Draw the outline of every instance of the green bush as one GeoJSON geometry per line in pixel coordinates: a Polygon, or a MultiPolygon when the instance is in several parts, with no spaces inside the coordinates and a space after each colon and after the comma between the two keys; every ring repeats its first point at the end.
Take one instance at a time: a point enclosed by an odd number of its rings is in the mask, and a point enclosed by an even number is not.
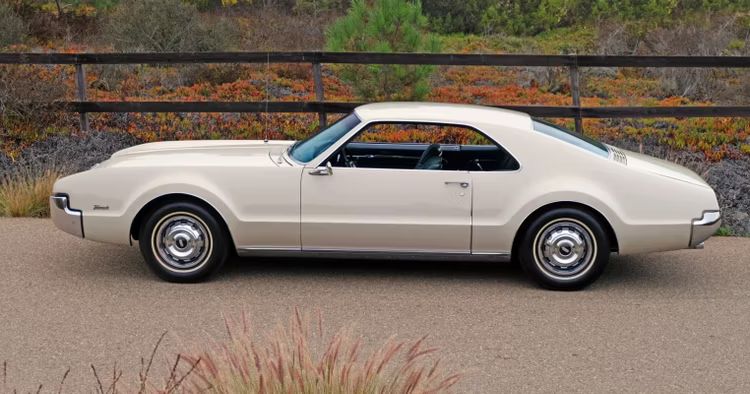
{"type": "MultiPolygon", "coordinates": [[[[335,22],[326,32],[327,48],[332,51],[383,52],[436,52],[440,49],[437,39],[427,32],[427,18],[422,14],[421,3],[404,0],[374,0],[370,4],[363,0],[354,0],[348,14],[335,22]]],[[[341,75],[343,79],[353,85],[358,95],[365,100],[422,100],[429,92],[428,80],[435,67],[429,66],[394,65],[348,65],[341,67],[341,75]]]]}
{"type": "MultiPolygon", "coordinates": [[[[501,33],[517,35],[533,35],[556,28],[573,26],[577,24],[605,19],[633,22],[643,26],[644,31],[657,26],[670,25],[675,21],[696,13],[724,11],[747,11],[750,7],[750,0],[570,0],[499,0],[485,6],[477,5],[482,11],[480,17],[473,17],[479,24],[473,31],[470,27],[462,26],[465,32],[501,33]]],[[[468,0],[453,10],[448,9],[442,10],[442,19],[450,18],[454,20],[466,14],[471,5],[481,3],[482,0],[468,0]]],[[[434,0],[435,3],[448,2],[448,0],[434,0]]]]}
{"type": "MultiPolygon", "coordinates": [[[[196,5],[199,10],[204,11],[217,8],[224,7],[239,6],[248,5],[252,5],[254,1],[252,0],[182,0],[195,5],[196,5]]],[[[282,1],[282,3],[289,3],[289,1],[282,1]]]]}
{"type": "Polygon", "coordinates": [[[0,3],[0,47],[4,47],[13,44],[21,43],[25,38],[28,32],[28,28],[25,23],[10,5],[5,3],[0,3]]]}
{"type": "Polygon", "coordinates": [[[334,13],[344,13],[350,5],[350,0],[295,0],[293,9],[296,14],[313,14],[333,12],[334,13]]]}
{"type": "Polygon", "coordinates": [[[221,18],[209,23],[204,22],[196,6],[181,0],[125,0],[118,4],[110,16],[110,20],[105,29],[104,37],[119,51],[143,51],[166,52],[195,51],[216,51],[230,49],[238,40],[239,33],[237,27],[225,19],[221,18]]]}
{"type": "Polygon", "coordinates": [[[481,33],[481,24],[476,22],[481,20],[482,15],[489,6],[494,3],[492,0],[465,0],[461,1],[451,0],[424,0],[423,5],[424,13],[430,19],[430,23],[434,30],[443,33],[481,33]]]}
{"type": "Polygon", "coordinates": [[[568,25],[568,20],[576,4],[586,0],[571,1],[561,0],[530,0],[526,1],[508,0],[489,7],[482,16],[481,23],[483,31],[490,33],[496,33],[500,32],[517,35],[535,35],[554,28],[568,25]]]}

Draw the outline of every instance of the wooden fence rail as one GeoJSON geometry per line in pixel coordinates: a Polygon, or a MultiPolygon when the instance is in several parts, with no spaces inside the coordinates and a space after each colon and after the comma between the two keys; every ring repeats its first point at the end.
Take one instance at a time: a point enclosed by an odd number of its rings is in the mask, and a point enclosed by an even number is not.
{"type": "Polygon", "coordinates": [[[466,54],[392,53],[311,52],[222,52],[218,53],[83,53],[79,54],[55,53],[0,53],[0,64],[59,64],[76,65],[77,101],[63,103],[65,109],[80,113],[81,129],[88,132],[88,112],[297,112],[318,113],[321,125],[326,125],[326,114],[348,112],[360,103],[325,102],[321,64],[409,64],[416,65],[538,67],[567,67],[569,71],[572,101],[570,106],[512,106],[495,103],[497,107],[516,109],[540,117],[574,118],[577,131],[582,131],[582,118],[686,117],[750,117],[750,106],[621,107],[580,107],[580,67],[649,67],[750,68],[750,57],[700,56],[625,56],[466,54]],[[151,101],[99,102],[87,101],[84,64],[194,64],[198,63],[308,63],[312,65],[316,102],[155,102],[151,101]]]}

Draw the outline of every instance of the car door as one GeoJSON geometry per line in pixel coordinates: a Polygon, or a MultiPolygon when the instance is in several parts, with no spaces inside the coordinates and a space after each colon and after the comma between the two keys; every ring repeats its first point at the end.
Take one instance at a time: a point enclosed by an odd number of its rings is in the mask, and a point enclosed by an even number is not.
{"type": "Polygon", "coordinates": [[[472,190],[469,173],[465,171],[452,171],[409,169],[333,167],[321,168],[307,167],[303,172],[301,182],[301,237],[302,249],[308,251],[330,250],[334,251],[467,253],[471,252],[471,222],[472,190]]]}

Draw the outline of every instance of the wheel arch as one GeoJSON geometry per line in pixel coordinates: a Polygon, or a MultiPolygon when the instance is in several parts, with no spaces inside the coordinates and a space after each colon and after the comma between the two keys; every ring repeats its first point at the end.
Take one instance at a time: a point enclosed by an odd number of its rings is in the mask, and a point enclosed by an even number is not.
{"type": "Polygon", "coordinates": [[[536,218],[545,213],[556,209],[565,208],[571,208],[585,211],[595,217],[604,228],[610,243],[610,248],[612,252],[619,252],[619,246],[616,234],[610,222],[602,213],[588,205],[582,203],[571,201],[561,201],[544,205],[538,208],[526,217],[516,233],[512,245],[511,256],[517,256],[517,249],[521,239],[531,224],[536,218]]]}
{"type": "Polygon", "coordinates": [[[233,244],[233,240],[226,220],[222,214],[211,204],[205,200],[192,194],[180,193],[169,193],[154,198],[147,203],[138,211],[130,225],[129,233],[130,241],[134,240],[138,240],[141,226],[148,214],[159,207],[163,206],[170,203],[179,202],[189,202],[200,206],[209,211],[219,223],[227,234],[229,242],[233,244]]]}

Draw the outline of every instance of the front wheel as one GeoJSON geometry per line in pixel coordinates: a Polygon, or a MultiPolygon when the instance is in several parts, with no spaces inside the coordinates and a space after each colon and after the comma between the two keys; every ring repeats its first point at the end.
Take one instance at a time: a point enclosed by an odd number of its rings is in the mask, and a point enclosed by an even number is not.
{"type": "Polygon", "coordinates": [[[141,253],[151,269],[162,279],[173,282],[196,282],[206,278],[218,270],[228,257],[228,242],[222,226],[212,213],[199,205],[187,202],[175,202],[159,207],[152,212],[140,229],[139,242],[141,253]]]}
{"type": "Polygon", "coordinates": [[[585,211],[571,208],[562,208],[546,212],[533,220],[520,242],[518,250],[521,265],[525,272],[544,287],[556,290],[576,290],[586,287],[601,275],[608,261],[610,252],[609,240],[601,223],[592,215],[585,211]]]}

